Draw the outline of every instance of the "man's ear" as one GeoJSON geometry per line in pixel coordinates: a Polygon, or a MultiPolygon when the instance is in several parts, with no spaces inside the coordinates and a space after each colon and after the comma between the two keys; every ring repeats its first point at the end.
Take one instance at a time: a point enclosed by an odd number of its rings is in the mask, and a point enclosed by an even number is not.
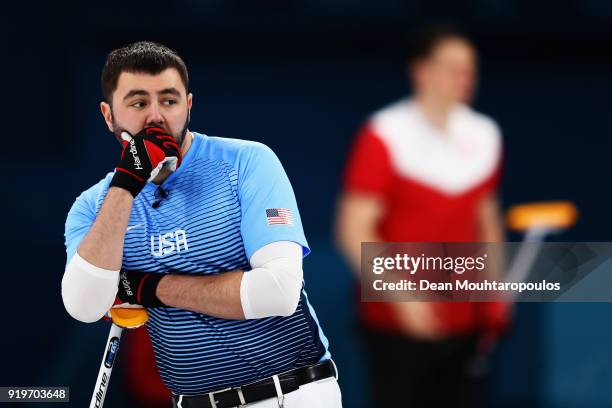
{"type": "Polygon", "coordinates": [[[193,108],[192,107],[193,98],[193,94],[191,93],[190,92],[187,96],[187,104],[189,109],[193,108]]]}
{"type": "Polygon", "coordinates": [[[113,125],[112,110],[110,105],[106,102],[101,102],[100,105],[100,109],[106,123],[109,130],[109,131],[114,132],[113,125]]]}

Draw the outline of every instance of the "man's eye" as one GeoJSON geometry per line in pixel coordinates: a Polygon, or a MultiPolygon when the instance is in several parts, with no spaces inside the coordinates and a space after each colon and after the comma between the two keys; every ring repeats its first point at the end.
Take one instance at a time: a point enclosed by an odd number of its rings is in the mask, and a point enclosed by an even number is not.
{"type": "Polygon", "coordinates": [[[141,101],[139,101],[132,103],[130,106],[137,108],[141,108],[145,106],[145,103],[141,101]]]}
{"type": "Polygon", "coordinates": [[[166,105],[173,105],[177,103],[177,101],[173,99],[169,99],[162,102],[166,105]]]}

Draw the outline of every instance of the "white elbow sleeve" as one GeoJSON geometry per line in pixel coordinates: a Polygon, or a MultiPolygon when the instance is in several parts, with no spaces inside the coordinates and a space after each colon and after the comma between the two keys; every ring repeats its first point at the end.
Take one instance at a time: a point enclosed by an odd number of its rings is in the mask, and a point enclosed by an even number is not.
{"type": "Polygon", "coordinates": [[[246,319],[251,319],[275,316],[291,316],[295,311],[298,304],[302,287],[303,276],[302,265],[302,247],[297,243],[286,241],[282,241],[266,245],[255,252],[249,261],[253,269],[244,273],[241,283],[240,294],[243,311],[246,319]]]}
{"type": "Polygon", "coordinates": [[[80,321],[88,323],[94,322],[103,317],[106,312],[110,309],[114,302],[118,288],[119,276],[119,271],[112,271],[103,269],[91,264],[75,253],[66,268],[62,281],[62,297],[64,305],[68,313],[74,318],[80,321]]]}

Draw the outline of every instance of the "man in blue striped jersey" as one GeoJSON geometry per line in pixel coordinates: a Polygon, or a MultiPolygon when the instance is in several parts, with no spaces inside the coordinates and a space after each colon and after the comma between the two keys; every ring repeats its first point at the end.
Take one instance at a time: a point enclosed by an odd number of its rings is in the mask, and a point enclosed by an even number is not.
{"type": "Polygon", "coordinates": [[[192,102],[186,65],[175,52],[157,43],[141,42],[110,52],[102,74],[103,101],[100,108],[109,129],[124,146],[117,169],[78,197],[67,216],[65,235],[68,261],[62,282],[62,297],[68,313],[80,321],[92,322],[101,318],[117,302],[146,307],[150,316],[148,327],[160,375],[172,393],[175,407],[247,407],[326,408],[341,407],[341,397],[326,340],[303,288],[302,257],[309,253],[292,187],[276,155],[261,143],[207,136],[187,130],[192,102]]]}

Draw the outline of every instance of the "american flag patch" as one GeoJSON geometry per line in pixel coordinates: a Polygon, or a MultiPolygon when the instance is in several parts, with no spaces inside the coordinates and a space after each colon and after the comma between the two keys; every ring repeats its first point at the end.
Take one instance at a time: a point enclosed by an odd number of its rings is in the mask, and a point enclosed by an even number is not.
{"type": "Polygon", "coordinates": [[[293,219],[292,214],[290,209],[280,208],[271,208],[266,210],[266,216],[268,225],[293,225],[293,219]]]}

